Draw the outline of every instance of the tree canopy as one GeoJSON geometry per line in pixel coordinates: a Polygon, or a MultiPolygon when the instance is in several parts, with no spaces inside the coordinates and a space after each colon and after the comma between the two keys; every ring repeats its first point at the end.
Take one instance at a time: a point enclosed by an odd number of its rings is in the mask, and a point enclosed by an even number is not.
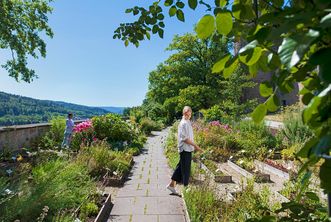
{"type": "Polygon", "coordinates": [[[53,0],[0,0],[0,49],[9,50],[12,57],[3,64],[1,66],[6,69],[11,77],[15,78],[16,81],[22,80],[26,82],[31,82],[36,76],[35,71],[29,68],[27,64],[29,57],[38,58],[38,54],[45,58],[46,54],[46,45],[44,41],[40,36],[44,33],[49,37],[53,37],[53,33],[51,29],[48,25],[48,19],[47,15],[53,10],[48,4],[53,0]]]}
{"type": "Polygon", "coordinates": [[[140,110],[138,106],[130,110],[131,116],[135,116],[138,121],[145,115],[156,121],[161,120],[168,123],[181,116],[182,108],[189,103],[194,112],[199,111],[207,110],[211,107],[226,102],[232,104],[233,108],[229,109],[223,106],[217,106],[220,111],[237,115],[239,117],[242,113],[247,112],[247,103],[241,100],[242,94],[244,88],[253,86],[247,77],[247,73],[242,69],[235,69],[239,75],[238,78],[230,78],[226,79],[218,73],[212,73],[211,67],[219,58],[228,53],[232,47],[231,41],[216,34],[211,39],[201,40],[194,34],[186,34],[182,36],[175,36],[172,42],[168,47],[167,50],[174,52],[171,56],[159,65],[154,71],[150,72],[149,79],[149,88],[145,100],[140,110]]]}

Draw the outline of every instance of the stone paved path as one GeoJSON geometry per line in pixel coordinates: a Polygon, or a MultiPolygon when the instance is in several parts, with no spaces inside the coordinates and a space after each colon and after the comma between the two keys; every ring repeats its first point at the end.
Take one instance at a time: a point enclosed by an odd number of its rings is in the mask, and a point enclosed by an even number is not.
{"type": "Polygon", "coordinates": [[[170,195],[170,192],[166,189],[166,185],[169,183],[171,170],[169,169],[166,158],[163,153],[163,148],[168,130],[164,130],[161,132],[154,133],[154,136],[149,137],[145,146],[146,148],[146,152],[135,158],[135,163],[132,170],[132,174],[129,179],[119,191],[114,201],[114,205],[108,221],[121,222],[186,222],[182,198],[174,195],[170,195]]]}

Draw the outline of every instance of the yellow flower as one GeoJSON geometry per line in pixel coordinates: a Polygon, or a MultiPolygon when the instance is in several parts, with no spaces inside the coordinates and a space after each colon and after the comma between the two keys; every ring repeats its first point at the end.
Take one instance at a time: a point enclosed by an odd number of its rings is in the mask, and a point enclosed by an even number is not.
{"type": "Polygon", "coordinates": [[[24,158],[20,155],[17,156],[17,161],[22,161],[23,159],[24,158]]]}

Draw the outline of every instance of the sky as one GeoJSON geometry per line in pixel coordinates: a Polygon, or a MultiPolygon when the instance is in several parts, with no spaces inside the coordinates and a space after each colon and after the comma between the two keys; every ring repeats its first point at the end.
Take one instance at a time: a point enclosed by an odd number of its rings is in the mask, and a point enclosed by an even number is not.
{"type": "MultiPolygon", "coordinates": [[[[91,106],[116,106],[127,107],[141,105],[148,88],[148,74],[153,70],[172,53],[165,50],[175,34],[182,34],[193,31],[193,27],[206,12],[202,8],[195,12],[187,9],[185,13],[185,23],[179,21],[175,18],[165,17],[166,28],[163,40],[156,35],[150,39],[143,41],[138,48],[132,45],[125,47],[123,41],[113,39],[113,32],[121,22],[128,22],[133,20],[132,16],[124,12],[126,8],[148,5],[154,1],[140,0],[56,0],[51,3],[53,11],[49,18],[49,23],[55,35],[53,39],[44,38],[47,45],[47,57],[30,61],[28,66],[34,69],[39,78],[30,83],[16,82],[14,78],[9,77],[7,71],[0,67],[0,91],[34,98],[61,101],[91,106]]],[[[5,63],[8,52],[1,50],[0,55],[0,65],[5,63]]],[[[165,15],[169,9],[163,7],[165,15]]]]}

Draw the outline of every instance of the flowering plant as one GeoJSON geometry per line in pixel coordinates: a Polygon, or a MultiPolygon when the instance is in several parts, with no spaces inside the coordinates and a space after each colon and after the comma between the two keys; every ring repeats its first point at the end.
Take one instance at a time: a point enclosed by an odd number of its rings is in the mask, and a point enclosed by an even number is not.
{"type": "Polygon", "coordinates": [[[74,149],[78,149],[82,146],[90,146],[92,142],[96,141],[97,140],[96,135],[92,122],[89,120],[88,120],[78,124],[74,127],[73,133],[74,132],[72,140],[71,145],[74,149]]]}
{"type": "Polygon", "coordinates": [[[80,132],[87,131],[88,129],[93,127],[92,122],[91,120],[86,120],[88,121],[85,121],[76,125],[75,126],[73,130],[75,132],[80,132]]]}

